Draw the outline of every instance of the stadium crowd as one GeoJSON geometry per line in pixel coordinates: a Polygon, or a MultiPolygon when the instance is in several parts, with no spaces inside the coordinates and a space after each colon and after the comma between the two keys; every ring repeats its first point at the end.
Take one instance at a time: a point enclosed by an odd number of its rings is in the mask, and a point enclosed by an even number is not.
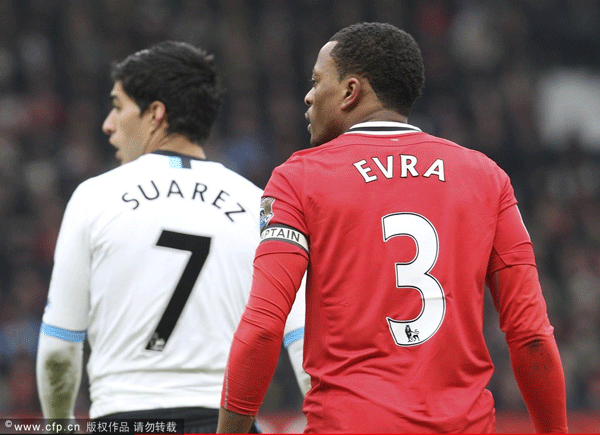
{"type": "MultiPolygon", "coordinates": [[[[34,369],[39,329],[47,292],[56,238],[67,200],[79,182],[117,166],[113,151],[99,126],[109,110],[109,64],[138,49],[166,39],[183,40],[213,51],[225,77],[228,96],[206,151],[210,159],[217,160],[264,188],[272,170],[293,152],[308,146],[303,98],[310,85],[310,72],[320,46],[338,29],[358,21],[387,21],[410,32],[422,47],[426,70],[426,87],[408,121],[424,130],[486,153],[511,176],[524,220],[533,240],[542,285],[564,365],[569,409],[600,411],[600,130],[596,119],[600,108],[600,3],[593,0],[509,0],[505,1],[433,0],[101,0],[71,3],[60,0],[5,0],[0,3],[0,211],[0,414],[39,414],[34,369]]],[[[524,409],[490,297],[487,304],[486,331],[497,371],[490,385],[499,410],[524,409]]],[[[298,409],[300,400],[292,371],[283,358],[263,408],[269,410],[298,409]]],[[[84,413],[90,404],[83,388],[76,408],[84,413]]]]}

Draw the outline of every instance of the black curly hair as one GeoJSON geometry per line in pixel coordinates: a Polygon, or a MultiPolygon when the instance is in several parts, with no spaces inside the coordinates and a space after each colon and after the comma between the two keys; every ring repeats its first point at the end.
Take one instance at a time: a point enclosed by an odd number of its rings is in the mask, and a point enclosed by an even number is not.
{"type": "Polygon", "coordinates": [[[164,41],[149,48],[136,52],[120,62],[112,64],[111,73],[112,81],[120,81],[126,94],[135,101],[143,115],[153,101],[160,101],[165,105],[168,125],[167,134],[181,134],[194,143],[200,144],[209,136],[211,128],[215,121],[221,102],[223,91],[214,61],[214,57],[203,50],[183,42],[164,41]]]}
{"type": "Polygon", "coordinates": [[[419,46],[411,35],[388,23],[357,23],[339,31],[331,37],[330,41],[337,41],[331,53],[341,80],[349,74],[355,74],[367,79],[379,99],[385,107],[396,111],[407,117],[414,102],[422,93],[425,81],[423,60],[419,46]]]}

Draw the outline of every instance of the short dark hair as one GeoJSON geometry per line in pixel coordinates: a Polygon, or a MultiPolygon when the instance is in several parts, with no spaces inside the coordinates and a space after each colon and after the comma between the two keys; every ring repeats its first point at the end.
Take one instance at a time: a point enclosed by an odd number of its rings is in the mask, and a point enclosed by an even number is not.
{"type": "Polygon", "coordinates": [[[164,41],[149,48],[136,52],[120,62],[112,65],[111,74],[113,81],[120,81],[126,94],[135,101],[143,115],[153,101],[160,101],[165,105],[168,128],[167,132],[184,135],[191,141],[199,144],[208,138],[212,126],[215,122],[220,105],[223,92],[213,57],[203,50],[183,42],[164,41]]]}
{"type": "Polygon", "coordinates": [[[395,110],[407,117],[414,102],[422,93],[425,81],[423,60],[419,46],[411,35],[406,32],[386,23],[358,23],[342,29],[332,36],[330,40],[337,42],[331,53],[341,80],[349,74],[355,74],[367,79],[379,99],[385,107],[395,110]]]}

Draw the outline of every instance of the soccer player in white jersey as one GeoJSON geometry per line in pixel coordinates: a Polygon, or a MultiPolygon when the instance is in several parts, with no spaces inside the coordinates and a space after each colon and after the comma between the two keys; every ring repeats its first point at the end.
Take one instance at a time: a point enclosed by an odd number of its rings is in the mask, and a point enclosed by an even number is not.
{"type": "MultiPolygon", "coordinates": [[[[232,339],[250,292],[253,256],[259,241],[260,188],[218,163],[207,161],[201,144],[206,141],[220,105],[222,92],[212,56],[186,43],[164,42],[134,54],[112,67],[113,86],[110,97],[113,107],[102,126],[123,165],[82,183],[75,191],[66,208],[57,244],[46,310],[43,317],[37,360],[37,381],[44,417],[52,419],[73,418],[75,398],[80,385],[83,356],[83,342],[87,336],[91,350],[88,366],[92,419],[185,419],[185,432],[215,432],[224,372],[232,339]]],[[[296,316],[287,323],[285,343],[302,392],[308,391],[310,381],[302,368],[304,305],[303,296],[296,299],[296,316]]]]}

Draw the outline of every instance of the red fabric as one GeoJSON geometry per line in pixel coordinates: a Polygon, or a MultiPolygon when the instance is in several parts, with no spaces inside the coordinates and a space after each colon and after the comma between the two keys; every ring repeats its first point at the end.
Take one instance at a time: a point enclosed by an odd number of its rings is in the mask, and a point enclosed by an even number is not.
{"type": "MultiPolygon", "coordinates": [[[[491,394],[486,389],[494,369],[483,335],[484,280],[500,269],[515,265],[536,265],[531,243],[519,215],[512,186],[506,173],[483,154],[426,134],[413,132],[393,135],[345,134],[322,146],[298,152],[274,171],[263,195],[273,198],[270,222],[288,225],[305,234],[310,243],[307,285],[307,320],[305,328],[305,369],[312,377],[314,385],[304,401],[308,432],[368,432],[374,429],[384,432],[489,432],[494,430],[494,409],[491,394]]],[[[532,333],[542,336],[551,333],[542,299],[534,298],[527,302],[533,306],[525,310],[519,303],[503,303],[507,337],[518,341],[532,333]],[[543,312],[545,316],[518,320],[520,314],[543,312]]],[[[501,296],[505,301],[519,301],[522,288],[516,285],[501,296]]]]}
{"type": "Polygon", "coordinates": [[[499,270],[490,283],[490,287],[501,318],[501,328],[506,331],[514,374],[535,427],[537,433],[567,433],[566,398],[565,381],[558,349],[547,316],[536,269],[530,266],[515,266],[499,270]],[[518,335],[511,331],[519,331],[518,335]]]}
{"type": "MultiPolygon", "coordinates": [[[[224,408],[239,414],[256,415],[269,385],[278,361],[286,320],[295,299],[295,292],[299,287],[306,268],[307,260],[305,256],[287,252],[264,254],[259,253],[255,259],[252,289],[246,309],[234,337],[225,374],[221,403],[224,408]]],[[[283,242],[273,242],[269,244],[276,247],[283,242]]]]}
{"type": "Polygon", "coordinates": [[[495,234],[491,257],[489,262],[488,273],[490,274],[509,265],[522,264],[536,265],[535,259],[530,238],[524,225],[519,211],[514,200],[509,200],[507,207],[502,209],[498,215],[498,221],[495,234]]]}

